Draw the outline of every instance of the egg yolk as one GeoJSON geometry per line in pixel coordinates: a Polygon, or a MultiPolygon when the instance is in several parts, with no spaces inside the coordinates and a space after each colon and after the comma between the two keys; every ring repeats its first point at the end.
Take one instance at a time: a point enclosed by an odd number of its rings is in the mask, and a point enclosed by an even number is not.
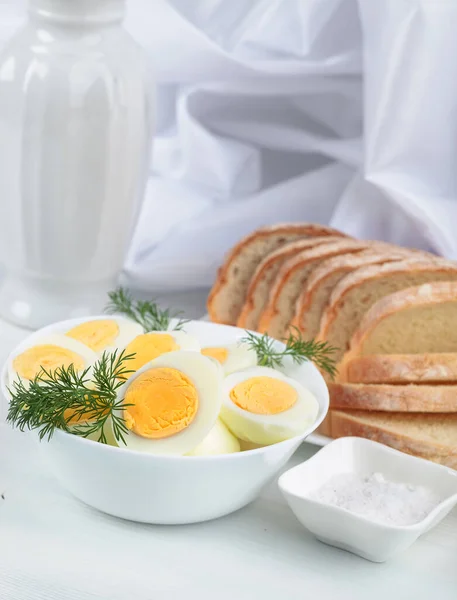
{"type": "Polygon", "coordinates": [[[89,413],[89,412],[81,414],[77,414],[74,409],[67,409],[64,413],[64,420],[69,424],[75,424],[79,425],[88,423],[94,420],[93,413],[89,413]]]}
{"type": "Polygon", "coordinates": [[[136,354],[128,363],[128,369],[134,371],[138,370],[147,363],[161,355],[169,352],[179,350],[179,346],[170,334],[162,333],[156,333],[152,334],[143,334],[138,336],[126,347],[125,354],[136,354]]]}
{"type": "Polygon", "coordinates": [[[153,439],[167,438],[178,433],[188,427],[194,419],[197,413],[199,404],[198,392],[191,380],[178,369],[162,367],[148,370],[139,376],[129,387],[124,399],[126,405],[131,404],[124,411],[126,426],[136,434],[143,437],[153,439]]]}
{"type": "Polygon", "coordinates": [[[96,320],[80,324],[66,333],[66,335],[86,345],[95,351],[100,351],[109,346],[113,345],[119,334],[119,325],[113,320],[96,320]]]}
{"type": "MultiPolygon", "coordinates": [[[[98,414],[98,409],[97,412],[97,417],[94,413],[93,409],[90,409],[83,411],[77,411],[73,408],[67,409],[64,413],[64,418],[66,422],[72,425],[76,424],[79,425],[84,424],[91,423],[97,419],[98,414]]],[[[104,415],[109,415],[110,409],[108,408],[100,412],[104,415]]],[[[81,409],[87,408],[85,404],[81,402],[81,409]]]]}
{"type": "Polygon", "coordinates": [[[31,380],[44,369],[49,372],[53,372],[60,367],[68,368],[72,363],[77,371],[84,369],[85,363],[81,356],[65,348],[50,344],[36,346],[28,349],[16,357],[13,361],[13,368],[21,378],[31,380]]]}
{"type": "Polygon", "coordinates": [[[201,354],[206,355],[204,356],[210,357],[216,360],[222,364],[227,360],[228,356],[228,350],[223,347],[208,347],[201,350],[201,354]]]}
{"type": "Polygon", "coordinates": [[[230,397],[234,404],[242,409],[255,414],[264,415],[271,415],[280,413],[289,409],[294,405],[298,398],[298,394],[294,387],[283,381],[271,377],[262,376],[251,378],[241,382],[232,388],[230,392],[230,397]]]}

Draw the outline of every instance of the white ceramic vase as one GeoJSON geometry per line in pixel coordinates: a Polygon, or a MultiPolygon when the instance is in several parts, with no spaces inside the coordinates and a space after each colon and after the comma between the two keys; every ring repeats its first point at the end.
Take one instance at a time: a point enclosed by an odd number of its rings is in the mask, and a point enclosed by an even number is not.
{"type": "Polygon", "coordinates": [[[29,0],[29,20],[4,49],[0,63],[0,259],[4,272],[0,287],[0,316],[34,329],[59,319],[95,313],[106,301],[106,292],[115,285],[133,229],[146,180],[152,125],[151,82],[144,53],[122,27],[125,0],[29,0]]]}

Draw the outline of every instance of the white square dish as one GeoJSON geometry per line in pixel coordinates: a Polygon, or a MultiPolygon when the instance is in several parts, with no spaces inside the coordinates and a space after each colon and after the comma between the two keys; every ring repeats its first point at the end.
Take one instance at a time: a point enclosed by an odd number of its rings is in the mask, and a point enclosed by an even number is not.
{"type": "Polygon", "coordinates": [[[423,534],[443,519],[457,503],[457,472],[425,460],[408,455],[367,439],[348,437],[332,441],[309,460],[285,472],[279,479],[278,484],[290,507],[300,522],[322,542],[351,552],[373,562],[383,562],[410,546],[423,534]],[[438,494],[441,501],[424,519],[413,525],[400,525],[384,524],[353,512],[309,497],[311,493],[329,480],[333,475],[344,473],[367,475],[375,472],[382,473],[388,481],[424,486],[438,494]]]}

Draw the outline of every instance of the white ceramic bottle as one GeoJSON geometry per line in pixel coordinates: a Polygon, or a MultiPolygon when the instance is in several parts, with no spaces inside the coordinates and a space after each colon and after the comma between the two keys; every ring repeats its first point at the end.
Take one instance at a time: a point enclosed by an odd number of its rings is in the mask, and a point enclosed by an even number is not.
{"type": "Polygon", "coordinates": [[[0,61],[0,259],[4,272],[0,287],[0,315],[19,324],[35,328],[56,320],[91,313],[106,302],[106,292],[115,285],[131,235],[146,180],[152,124],[151,81],[143,52],[122,27],[126,0],[29,0],[29,20],[4,49],[0,61]]]}

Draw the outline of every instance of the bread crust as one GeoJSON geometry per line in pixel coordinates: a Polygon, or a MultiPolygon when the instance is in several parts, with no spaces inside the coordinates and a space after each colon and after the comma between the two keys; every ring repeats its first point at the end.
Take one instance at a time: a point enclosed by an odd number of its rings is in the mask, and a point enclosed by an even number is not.
{"type": "Polygon", "coordinates": [[[427,413],[450,413],[457,412],[457,385],[419,385],[411,384],[399,385],[377,384],[329,383],[331,409],[400,412],[427,413]]]}
{"type": "MultiPolygon", "coordinates": [[[[216,279],[207,301],[207,308],[210,319],[215,322],[230,324],[235,324],[238,315],[234,318],[230,318],[227,314],[221,307],[220,297],[225,293],[229,295],[235,291],[237,287],[237,280],[230,281],[230,270],[233,262],[239,258],[247,248],[254,244],[261,238],[267,239],[278,234],[291,235],[295,235],[298,237],[312,237],[325,236],[348,237],[343,233],[329,227],[321,225],[308,223],[283,223],[275,225],[263,227],[246,236],[242,239],[230,250],[218,271],[216,279]]],[[[244,302],[245,290],[240,292],[244,302]]],[[[260,256],[258,262],[264,257],[260,256]]]]}
{"type": "Polygon", "coordinates": [[[247,292],[245,302],[237,322],[238,327],[255,330],[257,328],[260,315],[265,305],[258,297],[259,289],[264,283],[270,286],[274,282],[274,278],[270,281],[266,282],[265,280],[269,275],[270,270],[278,268],[288,259],[309,248],[313,248],[324,243],[340,240],[342,237],[323,236],[318,237],[302,239],[284,245],[266,256],[260,263],[256,269],[251,279],[247,292]]]}
{"type": "Polygon", "coordinates": [[[457,383],[457,353],[428,353],[426,354],[402,354],[380,355],[357,356],[344,362],[340,369],[339,382],[369,384],[439,383],[457,383]]]}
{"type": "MultiPolygon", "coordinates": [[[[344,306],[348,301],[348,296],[354,289],[370,281],[375,281],[388,276],[398,274],[410,274],[430,271],[442,275],[452,274],[455,278],[457,274],[457,263],[441,260],[418,260],[413,258],[407,260],[378,265],[373,265],[359,268],[343,278],[335,287],[331,294],[328,306],[324,311],[321,320],[320,329],[317,338],[321,340],[330,340],[331,343],[335,344],[330,333],[339,317],[344,306]]],[[[341,349],[337,360],[341,360],[343,354],[348,351],[350,340],[353,339],[354,331],[341,349]]],[[[364,314],[370,310],[370,306],[364,314]]]]}
{"type": "Polygon", "coordinates": [[[271,336],[280,339],[286,335],[288,327],[293,316],[293,312],[290,319],[286,319],[284,328],[279,322],[283,317],[279,302],[284,290],[290,279],[304,267],[327,257],[356,252],[361,252],[367,248],[367,243],[349,239],[321,245],[313,249],[303,251],[285,262],[281,267],[271,290],[270,296],[267,305],[261,315],[259,321],[258,330],[261,332],[268,332],[271,336]]]}
{"type": "MultiPolygon", "coordinates": [[[[364,420],[364,413],[355,411],[348,412],[332,410],[329,415],[332,437],[336,438],[350,436],[362,437],[376,441],[406,453],[432,459],[438,462],[438,458],[442,460],[447,459],[451,462],[457,463],[457,446],[435,442],[410,435],[407,431],[400,433],[380,424],[364,420]]],[[[413,418],[420,420],[424,425],[435,420],[438,415],[414,415],[413,418]]],[[[445,415],[455,426],[457,435],[457,414],[445,415]]]]}
{"type": "Polygon", "coordinates": [[[436,281],[404,289],[384,297],[374,304],[363,317],[359,326],[354,333],[350,341],[350,353],[360,354],[364,342],[370,334],[382,320],[399,311],[416,307],[438,304],[449,302],[456,302],[456,310],[457,308],[457,282],[436,281]]]}
{"type": "Polygon", "coordinates": [[[439,456],[435,455],[423,456],[420,454],[415,455],[435,463],[457,470],[457,455],[453,455],[439,456]]]}
{"type": "Polygon", "coordinates": [[[404,260],[407,251],[392,249],[390,252],[384,249],[382,245],[373,244],[373,246],[367,248],[367,250],[360,253],[333,257],[325,261],[313,271],[309,278],[306,286],[303,290],[297,301],[296,311],[290,326],[297,327],[305,336],[314,337],[318,334],[320,321],[316,323],[316,326],[311,332],[305,322],[306,314],[311,311],[315,298],[321,287],[325,285],[332,276],[339,271],[341,272],[341,278],[360,267],[375,264],[382,264],[390,262],[404,260]]]}
{"type": "Polygon", "coordinates": [[[327,437],[332,437],[331,428],[331,421],[330,416],[331,415],[327,414],[323,421],[316,430],[315,434],[316,433],[327,437]]]}

